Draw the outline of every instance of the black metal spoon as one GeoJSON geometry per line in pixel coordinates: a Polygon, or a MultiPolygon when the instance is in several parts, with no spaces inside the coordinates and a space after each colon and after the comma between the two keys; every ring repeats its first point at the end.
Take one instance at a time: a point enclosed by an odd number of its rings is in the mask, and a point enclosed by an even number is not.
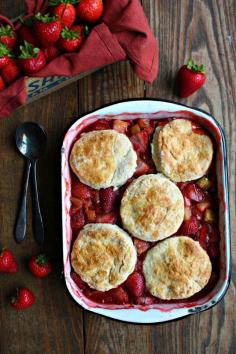
{"type": "Polygon", "coordinates": [[[27,167],[24,182],[24,187],[18,215],[16,222],[15,231],[15,238],[18,243],[22,242],[25,238],[26,230],[26,205],[28,184],[30,171],[32,166],[32,182],[33,204],[33,217],[34,235],[36,242],[40,245],[42,245],[44,241],[44,230],[42,218],[39,204],[37,184],[36,169],[37,160],[44,151],[47,143],[47,137],[45,132],[41,126],[35,123],[31,122],[26,122],[21,125],[17,128],[15,138],[17,147],[21,154],[27,158],[27,167]]]}

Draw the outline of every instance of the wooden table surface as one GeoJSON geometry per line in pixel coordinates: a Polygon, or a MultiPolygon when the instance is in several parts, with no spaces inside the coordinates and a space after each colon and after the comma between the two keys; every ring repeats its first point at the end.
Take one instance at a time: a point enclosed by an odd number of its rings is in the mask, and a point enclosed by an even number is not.
{"type": "MultiPolygon", "coordinates": [[[[235,26],[236,4],[234,0],[177,0],[143,0],[143,5],[151,26],[159,41],[159,78],[151,85],[147,85],[136,77],[128,63],[120,63],[108,67],[33,103],[19,110],[6,119],[0,122],[0,181],[0,247],[5,246],[11,248],[17,258],[21,271],[15,275],[0,275],[0,354],[7,354],[138,354],[149,354],[153,353],[170,354],[220,353],[224,354],[236,352],[236,337],[235,256],[232,261],[232,281],[227,294],[221,302],[211,310],[174,322],[158,325],[136,325],[121,323],[82,310],[72,299],[66,289],[61,275],[62,265],[62,248],[60,190],[60,148],[65,131],[74,117],[110,103],[124,99],[149,97],[170,99],[205,109],[217,118],[225,130],[228,144],[232,242],[232,252],[234,256],[236,248],[235,231],[235,199],[236,119],[235,115],[236,83],[235,77],[236,67],[236,35],[235,26]],[[45,250],[52,256],[55,271],[45,280],[34,279],[26,268],[27,258],[39,250],[32,238],[31,211],[31,200],[28,198],[27,229],[27,241],[18,246],[13,239],[13,230],[22,182],[25,163],[16,150],[14,143],[14,134],[17,126],[24,121],[33,121],[41,123],[48,133],[48,151],[38,164],[40,197],[46,232],[45,250]],[[188,99],[182,101],[173,92],[173,80],[177,70],[190,56],[198,61],[207,64],[207,81],[203,89],[188,99]],[[36,304],[30,309],[17,313],[9,307],[8,296],[16,286],[26,286],[32,289],[37,297],[36,304]]],[[[23,0],[0,0],[0,13],[13,17],[23,10],[23,0]]]]}

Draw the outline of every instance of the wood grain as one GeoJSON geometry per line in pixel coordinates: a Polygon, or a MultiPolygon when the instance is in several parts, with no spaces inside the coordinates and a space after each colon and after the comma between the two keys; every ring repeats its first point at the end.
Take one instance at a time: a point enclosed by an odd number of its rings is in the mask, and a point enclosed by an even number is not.
{"type": "MultiPolygon", "coordinates": [[[[202,108],[212,113],[220,122],[225,130],[228,145],[232,241],[232,255],[236,252],[235,230],[236,222],[235,218],[236,130],[235,110],[236,90],[235,74],[236,70],[235,18],[236,14],[236,4],[234,0],[225,1],[221,0],[192,0],[165,1],[142,0],[144,9],[159,43],[159,77],[152,85],[146,85],[134,75],[128,63],[119,63],[108,67],[33,103],[19,110],[6,119],[0,122],[0,171],[1,175],[0,190],[0,247],[6,246],[12,249],[17,258],[21,271],[14,276],[0,274],[0,354],[85,354],[232,354],[236,352],[236,333],[235,258],[232,259],[232,281],[228,292],[223,301],[211,310],[174,322],[157,325],[133,325],[112,320],[84,311],[73,302],[66,289],[61,274],[62,264],[60,198],[60,148],[64,132],[76,115],[81,115],[101,106],[124,99],[143,97],[164,98],[202,108]],[[37,280],[30,275],[26,266],[28,256],[39,251],[32,238],[31,217],[31,200],[28,198],[27,233],[27,241],[20,246],[15,244],[13,237],[13,230],[24,167],[24,162],[15,149],[14,138],[15,128],[23,121],[39,121],[45,128],[48,134],[48,150],[38,165],[40,194],[46,232],[46,251],[53,257],[54,271],[47,279],[37,280]],[[207,82],[198,93],[185,100],[180,100],[174,89],[174,80],[177,70],[189,56],[207,65],[207,82]],[[9,307],[8,300],[9,293],[17,286],[25,285],[32,289],[38,297],[35,306],[22,313],[16,313],[9,307]]],[[[23,0],[1,0],[0,5],[0,13],[13,17],[23,10],[23,0]]]]}

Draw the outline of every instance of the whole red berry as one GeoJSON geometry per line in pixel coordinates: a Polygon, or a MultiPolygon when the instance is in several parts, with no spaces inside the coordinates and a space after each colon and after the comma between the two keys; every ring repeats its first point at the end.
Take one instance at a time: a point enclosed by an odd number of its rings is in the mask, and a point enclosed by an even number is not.
{"type": "MultiPolygon", "coordinates": [[[[54,7],[49,11],[53,14],[56,15],[61,21],[63,25],[69,28],[72,26],[75,21],[76,17],[76,11],[74,6],[70,2],[70,0],[66,0],[68,1],[64,1],[58,4],[58,0],[54,3],[58,5],[54,7]]],[[[50,2],[50,4],[53,4],[53,2],[50,2]]]]}
{"type": "Polygon", "coordinates": [[[103,1],[101,0],[80,0],[77,6],[76,10],[79,21],[80,20],[90,23],[94,23],[98,21],[101,17],[103,12],[103,1]]]}
{"type": "Polygon", "coordinates": [[[11,251],[7,249],[3,249],[0,254],[0,272],[9,273],[14,273],[18,271],[18,269],[17,264],[13,255],[11,251]]]}
{"type": "Polygon", "coordinates": [[[0,26],[0,42],[6,45],[9,49],[13,49],[16,43],[17,38],[16,33],[10,25],[5,25],[0,26]]]}
{"type": "Polygon", "coordinates": [[[16,290],[16,294],[11,298],[11,306],[17,310],[22,310],[31,307],[35,302],[35,297],[33,293],[29,289],[25,288],[20,288],[16,290]]]}
{"type": "Polygon", "coordinates": [[[24,45],[20,46],[20,50],[21,52],[17,60],[18,64],[22,70],[23,71],[27,74],[32,74],[36,73],[40,70],[46,66],[46,59],[44,54],[43,51],[36,47],[33,47],[33,45],[25,41],[24,45]]]}
{"type": "Polygon", "coordinates": [[[138,297],[142,296],[143,293],[145,289],[145,285],[144,278],[142,274],[137,272],[133,272],[128,278],[125,283],[126,287],[131,295],[138,297]]]}
{"type": "Polygon", "coordinates": [[[179,90],[179,95],[182,97],[187,97],[191,95],[201,87],[202,87],[206,80],[205,69],[204,65],[199,65],[201,66],[196,65],[190,58],[187,63],[187,65],[182,66],[179,71],[177,75],[177,83],[179,90]]]}
{"type": "Polygon", "coordinates": [[[11,59],[8,65],[5,66],[2,70],[1,74],[3,78],[6,83],[10,84],[13,82],[19,77],[21,72],[18,66],[15,61],[16,60],[11,59]]]}
{"type": "Polygon", "coordinates": [[[37,37],[43,47],[46,47],[51,45],[55,43],[59,39],[61,31],[62,31],[62,25],[61,20],[54,15],[47,14],[43,15],[39,12],[35,17],[34,26],[34,30],[37,37]]]}
{"type": "Polygon", "coordinates": [[[68,52],[73,52],[77,51],[83,42],[85,37],[85,26],[79,25],[77,25],[70,28],[70,29],[66,27],[62,29],[60,41],[59,39],[58,44],[58,45],[63,51],[68,52]]]}
{"type": "Polygon", "coordinates": [[[32,256],[29,261],[29,269],[32,274],[36,277],[41,278],[46,277],[52,270],[52,265],[48,258],[45,254],[41,254],[37,256],[32,256]]]}
{"type": "Polygon", "coordinates": [[[6,45],[0,42],[0,70],[2,70],[10,61],[11,54],[10,51],[6,45]]]}

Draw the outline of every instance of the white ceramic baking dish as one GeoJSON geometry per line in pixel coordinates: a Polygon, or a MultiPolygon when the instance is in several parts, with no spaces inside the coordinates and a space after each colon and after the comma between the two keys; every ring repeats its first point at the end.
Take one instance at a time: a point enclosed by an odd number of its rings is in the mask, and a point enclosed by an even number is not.
{"type": "Polygon", "coordinates": [[[225,294],[229,285],[230,277],[230,238],[229,215],[228,189],[227,170],[227,157],[225,137],[222,129],[214,117],[199,109],[189,107],[176,103],[160,100],[133,100],[111,105],[88,114],[80,118],[70,127],[65,136],[61,152],[61,171],[62,193],[62,213],[63,247],[64,273],[66,284],[69,292],[76,302],[84,308],[95,313],[123,321],[137,323],[158,323],[176,319],[209,309],[221,300],[225,294]],[[220,272],[218,281],[212,290],[201,298],[195,301],[182,303],[178,302],[174,303],[157,304],[149,307],[132,306],[117,306],[107,305],[105,309],[100,305],[94,303],[85,298],[76,285],[71,277],[71,267],[70,258],[72,233],[70,225],[70,195],[71,191],[70,178],[70,172],[68,160],[72,144],[79,131],[104,115],[109,119],[117,119],[118,114],[120,119],[134,119],[141,116],[149,119],[170,117],[184,117],[195,121],[199,123],[209,131],[216,143],[218,196],[220,205],[219,209],[220,245],[220,272]]]}

